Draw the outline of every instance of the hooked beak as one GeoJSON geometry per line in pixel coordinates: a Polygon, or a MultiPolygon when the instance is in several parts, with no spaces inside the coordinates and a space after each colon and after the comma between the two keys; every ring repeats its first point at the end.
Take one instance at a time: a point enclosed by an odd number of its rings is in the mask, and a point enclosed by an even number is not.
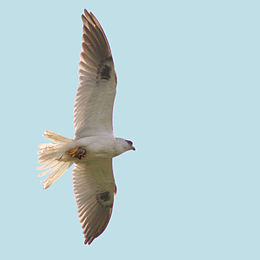
{"type": "Polygon", "coordinates": [[[132,150],[135,151],[137,149],[133,146],[132,145],[132,150]]]}

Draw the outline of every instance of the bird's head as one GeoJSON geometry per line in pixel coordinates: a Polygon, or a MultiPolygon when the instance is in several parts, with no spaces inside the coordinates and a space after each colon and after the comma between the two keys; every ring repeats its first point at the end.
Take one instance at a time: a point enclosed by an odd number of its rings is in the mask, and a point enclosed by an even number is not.
{"type": "Polygon", "coordinates": [[[125,140],[125,141],[127,144],[128,150],[134,150],[135,151],[136,150],[134,146],[133,147],[133,142],[129,140],[125,140]]]}
{"type": "Polygon", "coordinates": [[[133,146],[133,142],[129,140],[126,140],[122,138],[116,138],[116,154],[118,155],[127,151],[131,150],[135,150],[135,147],[133,146]]]}

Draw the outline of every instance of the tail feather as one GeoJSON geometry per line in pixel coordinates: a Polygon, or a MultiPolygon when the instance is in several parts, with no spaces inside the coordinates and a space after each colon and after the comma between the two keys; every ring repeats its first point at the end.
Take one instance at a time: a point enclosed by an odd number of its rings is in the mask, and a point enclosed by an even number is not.
{"type": "Polygon", "coordinates": [[[71,141],[72,139],[67,138],[55,133],[51,131],[48,130],[44,132],[43,136],[44,136],[51,141],[53,141],[55,143],[67,143],[71,141]]]}
{"type": "MultiPolygon", "coordinates": [[[[42,165],[38,167],[37,166],[37,170],[41,170],[40,171],[48,168],[53,167],[58,163],[56,160],[57,159],[52,159],[54,160],[51,160],[45,164],[42,165]]],[[[37,175],[40,176],[44,176],[41,174],[37,175]]]]}
{"type": "MultiPolygon", "coordinates": [[[[60,162],[54,167],[55,169],[53,173],[51,174],[43,181],[40,183],[44,185],[43,188],[46,189],[52,184],[65,173],[65,171],[73,164],[70,162],[60,162]]],[[[52,168],[51,171],[53,170],[52,168]]]]}
{"type": "Polygon", "coordinates": [[[62,136],[57,134],[50,131],[45,131],[44,136],[48,139],[54,143],[42,144],[39,145],[38,156],[38,160],[41,165],[37,170],[46,170],[38,176],[41,177],[51,173],[45,180],[41,182],[44,185],[43,188],[46,189],[65,173],[68,168],[74,163],[69,161],[60,160],[66,151],[68,146],[73,140],[62,136]]]}

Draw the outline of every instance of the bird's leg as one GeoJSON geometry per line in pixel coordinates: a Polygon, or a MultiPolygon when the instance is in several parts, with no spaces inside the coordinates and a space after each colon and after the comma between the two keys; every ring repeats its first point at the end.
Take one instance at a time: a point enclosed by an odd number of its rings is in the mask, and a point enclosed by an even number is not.
{"type": "Polygon", "coordinates": [[[67,150],[67,154],[74,158],[76,158],[80,160],[81,159],[86,156],[87,153],[85,148],[80,147],[76,147],[72,149],[71,148],[68,152],[67,150]]]}

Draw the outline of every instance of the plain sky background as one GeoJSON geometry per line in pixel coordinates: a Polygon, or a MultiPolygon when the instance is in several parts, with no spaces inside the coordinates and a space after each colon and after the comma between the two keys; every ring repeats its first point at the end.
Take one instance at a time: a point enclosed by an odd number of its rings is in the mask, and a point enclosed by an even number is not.
{"type": "Polygon", "coordinates": [[[0,5],[0,19],[1,39],[0,43],[1,91],[1,186],[0,259],[154,259],[201,260],[260,259],[260,212],[259,208],[260,192],[260,137],[259,111],[260,79],[259,1],[97,1],[2,1],[0,5]],[[111,220],[105,232],[89,246],[85,246],[72,191],[71,169],[49,189],[44,191],[37,176],[37,145],[46,141],[41,134],[48,129],[72,138],[74,134],[73,125],[73,104],[78,81],[77,74],[81,42],[82,25],[80,16],[85,7],[94,13],[103,27],[111,46],[118,78],[118,88],[114,112],[114,125],[115,135],[133,140],[138,150],[126,153],[114,160],[114,170],[118,191],[111,220]]]}

